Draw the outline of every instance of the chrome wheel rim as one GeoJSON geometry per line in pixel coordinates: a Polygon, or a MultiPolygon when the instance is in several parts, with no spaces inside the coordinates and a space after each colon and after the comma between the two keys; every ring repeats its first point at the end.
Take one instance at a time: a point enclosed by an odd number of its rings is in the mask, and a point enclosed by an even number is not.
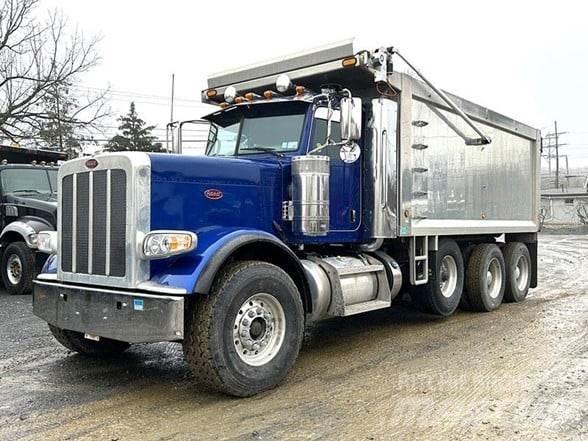
{"type": "Polygon", "coordinates": [[[440,288],[442,295],[446,298],[450,298],[453,294],[457,285],[458,272],[457,271],[457,264],[453,256],[448,255],[443,258],[441,262],[440,273],[440,288]]]}
{"type": "Polygon", "coordinates": [[[502,272],[500,263],[497,258],[493,258],[488,265],[486,281],[487,287],[487,292],[491,298],[496,299],[499,295],[501,290],[502,284],[502,272]]]}
{"type": "Polygon", "coordinates": [[[14,285],[18,285],[20,283],[22,276],[22,263],[18,255],[13,254],[8,257],[7,263],[7,267],[6,269],[9,282],[14,285]]]}
{"type": "Polygon", "coordinates": [[[525,291],[529,278],[529,262],[525,256],[519,256],[519,257],[516,263],[515,270],[515,283],[519,291],[525,291]]]}
{"type": "Polygon", "coordinates": [[[277,355],[284,341],[286,326],[286,318],[282,307],[278,300],[272,295],[267,293],[259,293],[248,298],[241,306],[234,321],[233,332],[233,342],[235,350],[242,361],[253,366],[260,366],[269,362],[277,355]]]}

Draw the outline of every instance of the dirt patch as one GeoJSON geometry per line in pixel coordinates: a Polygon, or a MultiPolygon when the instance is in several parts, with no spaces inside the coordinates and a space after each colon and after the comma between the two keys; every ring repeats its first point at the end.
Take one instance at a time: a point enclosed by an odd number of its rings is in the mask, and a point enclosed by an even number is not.
{"type": "Polygon", "coordinates": [[[205,391],[194,385],[184,364],[179,344],[137,345],[116,361],[95,361],[68,352],[51,339],[45,324],[31,314],[30,297],[0,296],[0,439],[89,439],[268,440],[291,439],[309,440],[470,439],[579,439],[588,436],[588,236],[578,235],[542,234],[540,245],[540,288],[533,290],[525,304],[506,304],[492,314],[459,313],[442,320],[400,305],[388,310],[324,322],[310,328],[299,360],[287,382],[276,390],[248,399],[235,399],[205,391]]]}

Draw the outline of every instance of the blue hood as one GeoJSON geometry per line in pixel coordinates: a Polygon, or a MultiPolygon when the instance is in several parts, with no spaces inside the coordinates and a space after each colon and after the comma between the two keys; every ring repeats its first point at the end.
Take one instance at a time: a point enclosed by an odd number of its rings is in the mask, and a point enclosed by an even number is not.
{"type": "Polygon", "coordinates": [[[162,154],[150,154],[152,169],[151,192],[151,229],[183,229],[198,232],[223,227],[255,228],[273,233],[272,221],[281,219],[282,187],[282,177],[281,166],[275,158],[267,159],[256,155],[256,159],[224,158],[162,154]]]}

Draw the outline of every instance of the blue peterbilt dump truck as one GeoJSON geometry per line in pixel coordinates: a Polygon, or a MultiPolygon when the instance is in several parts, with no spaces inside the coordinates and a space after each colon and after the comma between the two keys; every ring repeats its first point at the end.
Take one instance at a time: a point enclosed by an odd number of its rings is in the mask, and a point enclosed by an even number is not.
{"type": "Polygon", "coordinates": [[[415,69],[412,76],[395,71],[395,63],[411,64],[395,47],[357,52],[351,40],[319,49],[211,76],[202,101],[218,105],[218,110],[203,118],[209,130],[206,156],[180,156],[181,141],[174,154],[118,153],[68,161],[59,169],[58,231],[39,234],[39,247],[53,253],[35,283],[34,313],[49,323],[52,334],[63,346],[86,355],[105,356],[120,353],[136,342],[182,341],[185,357],[197,380],[224,393],[247,397],[281,383],[297,358],[306,322],[356,314],[391,307],[393,299],[406,290],[427,311],[447,317],[460,307],[478,311],[493,311],[504,301],[520,302],[537,283],[537,241],[539,202],[539,131],[439,89],[415,69]]]}

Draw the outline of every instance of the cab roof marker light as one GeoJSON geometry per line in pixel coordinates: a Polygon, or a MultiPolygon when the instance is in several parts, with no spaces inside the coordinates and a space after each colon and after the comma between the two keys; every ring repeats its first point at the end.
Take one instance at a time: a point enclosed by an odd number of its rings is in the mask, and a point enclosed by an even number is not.
{"type": "Polygon", "coordinates": [[[211,99],[217,96],[218,93],[216,89],[210,89],[206,91],[206,97],[209,99],[211,99]]]}
{"type": "Polygon", "coordinates": [[[263,92],[263,96],[268,100],[270,100],[276,96],[278,95],[274,92],[270,90],[267,90],[263,92]]]}
{"type": "Polygon", "coordinates": [[[342,62],[342,66],[345,67],[352,67],[356,66],[358,61],[356,57],[354,56],[350,57],[348,57],[343,59],[342,62]]]}
{"type": "Polygon", "coordinates": [[[223,102],[218,105],[223,109],[227,108],[229,105],[229,103],[225,102],[223,102]]]}

